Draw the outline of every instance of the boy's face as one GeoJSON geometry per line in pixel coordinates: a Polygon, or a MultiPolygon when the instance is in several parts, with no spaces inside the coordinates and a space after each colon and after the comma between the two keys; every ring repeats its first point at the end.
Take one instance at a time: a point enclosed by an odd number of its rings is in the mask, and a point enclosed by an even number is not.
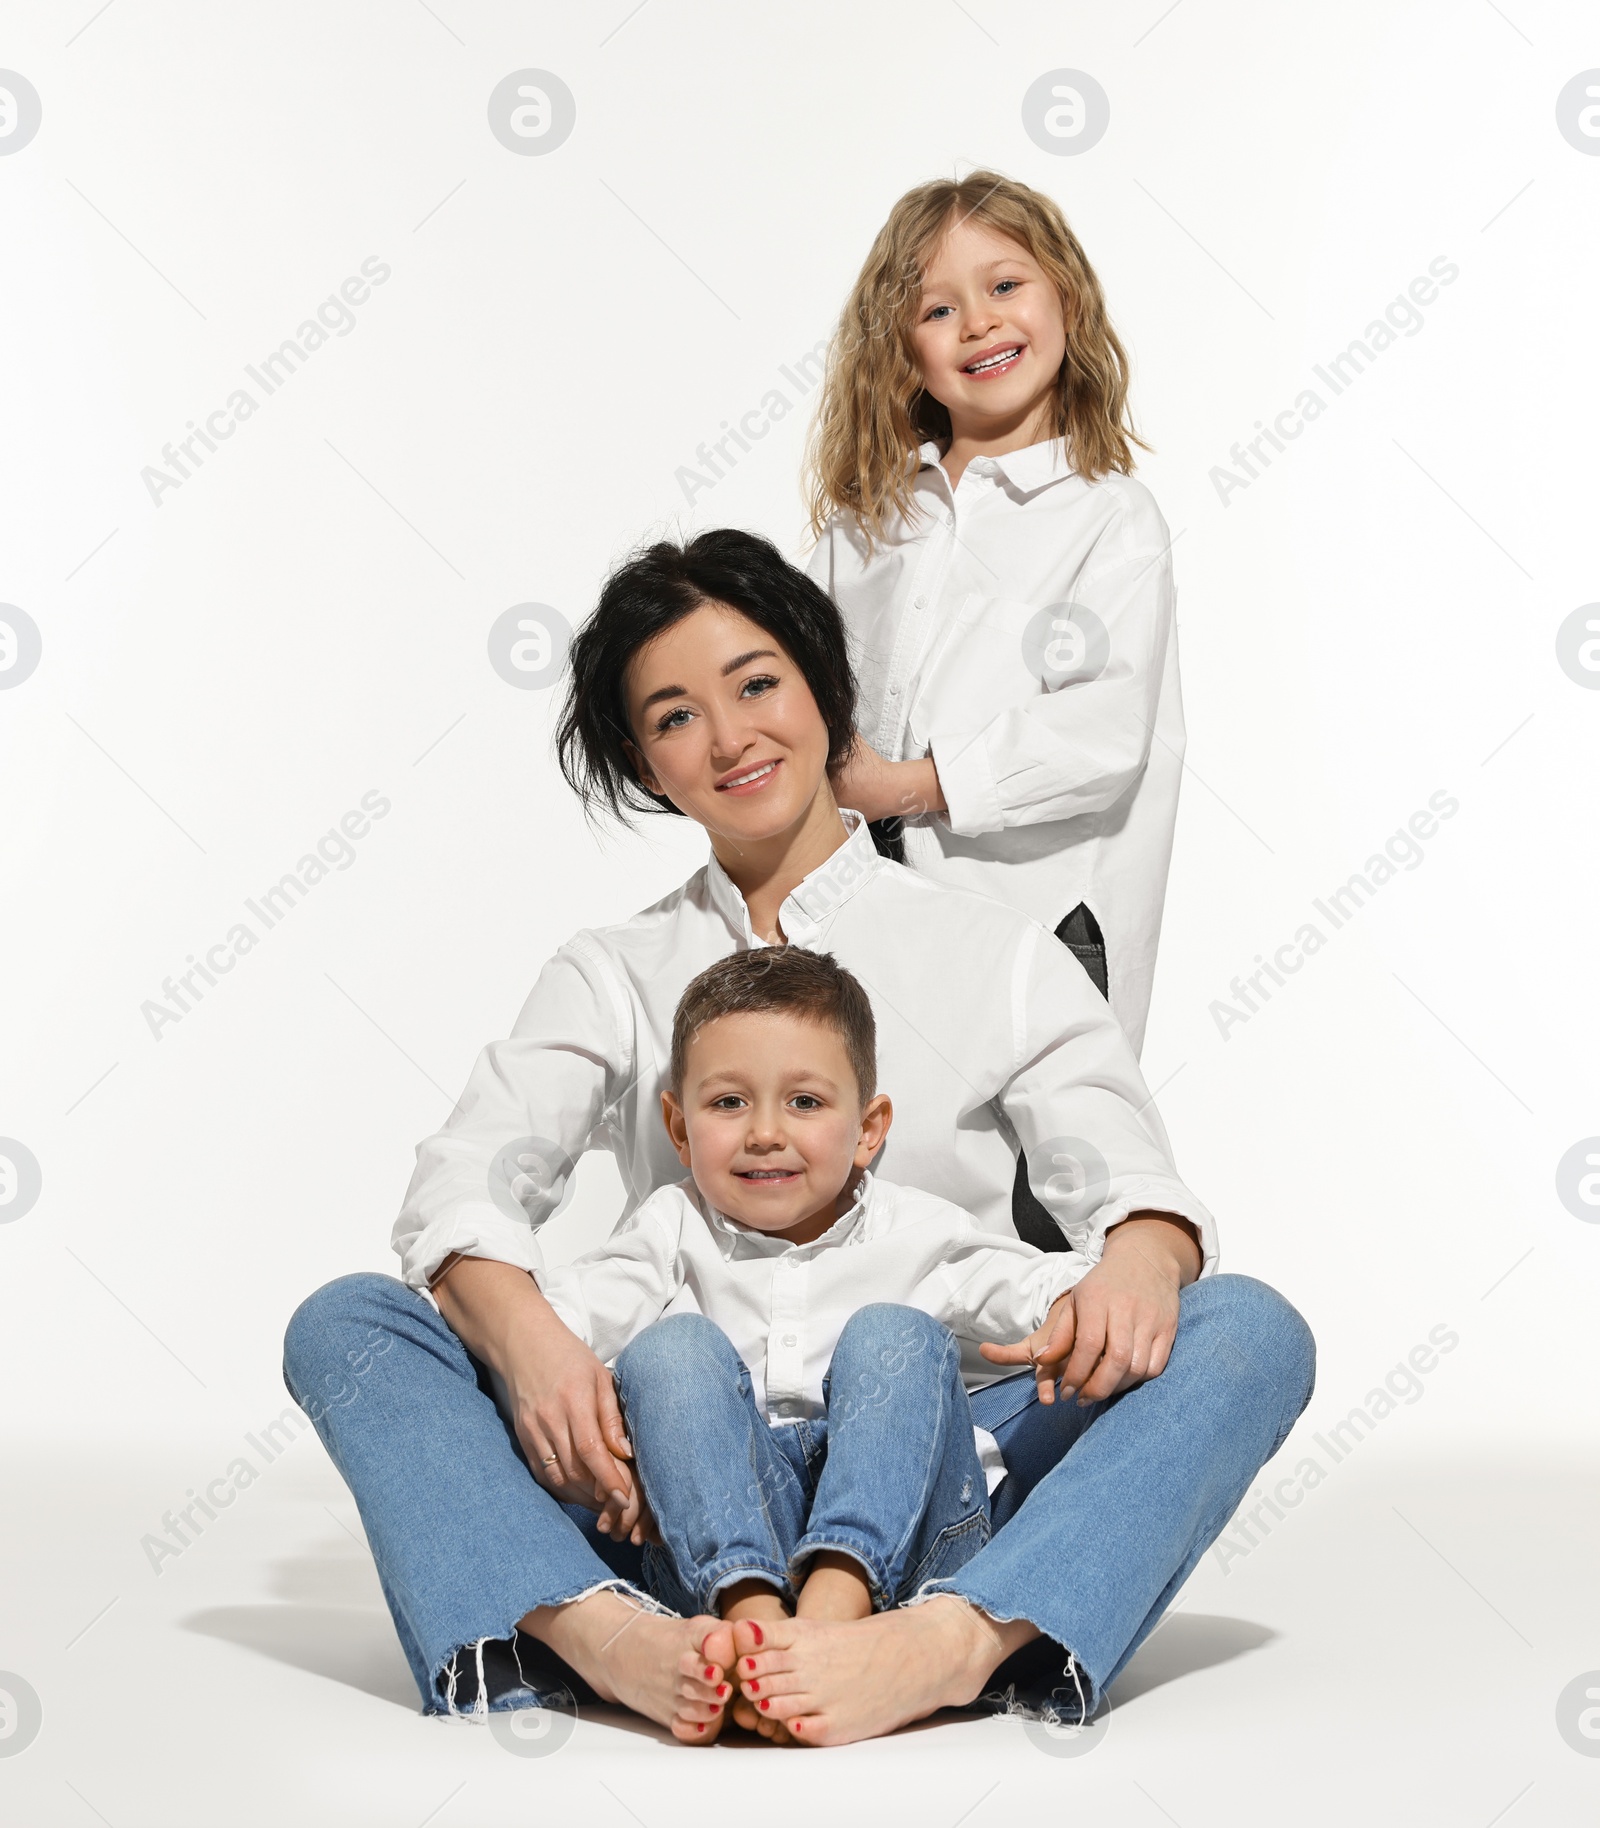
{"type": "Polygon", "coordinates": [[[690,1042],[680,1092],[663,1092],[663,1114],[675,1147],[705,1198],[723,1214],[752,1229],[798,1243],[813,1241],[832,1225],[842,1210],[841,1196],[880,1149],[893,1116],[889,1098],[878,1093],[863,1108],[844,1042],[831,1027],[782,1012],[752,1012],[726,1015],[704,1025],[690,1042]]]}

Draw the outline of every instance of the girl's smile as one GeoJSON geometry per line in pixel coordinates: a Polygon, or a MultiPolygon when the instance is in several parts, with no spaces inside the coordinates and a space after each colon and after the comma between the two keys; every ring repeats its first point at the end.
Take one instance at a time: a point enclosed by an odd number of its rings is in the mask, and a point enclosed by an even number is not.
{"type": "Polygon", "coordinates": [[[963,365],[963,372],[976,379],[985,379],[1011,372],[1027,353],[1027,343],[1006,342],[981,352],[963,365]]]}

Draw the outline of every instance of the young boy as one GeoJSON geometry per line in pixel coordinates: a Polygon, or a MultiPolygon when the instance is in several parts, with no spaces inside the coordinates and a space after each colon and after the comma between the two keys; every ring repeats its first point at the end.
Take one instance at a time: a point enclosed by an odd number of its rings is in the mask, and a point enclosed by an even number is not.
{"type": "MultiPolygon", "coordinates": [[[[877,1182],[868,1170],[893,1120],[890,1099],[875,1089],[875,1020],[861,983],[829,956],[792,947],[733,953],[690,983],[676,1010],[664,1121],[691,1179],[652,1194],[601,1250],[537,1278],[556,1313],[614,1369],[640,1481],[660,1539],[646,1546],[646,1576],[656,1596],[687,1617],[858,1619],[908,1601],[924,1583],[956,1571],[989,1539],[988,1489],[966,1393],[1006,1374],[976,1350],[1034,1333],[1088,1264],[1074,1252],[1044,1254],[1020,1240],[983,1232],[965,1211],[924,1192],[877,1182]]],[[[714,1702],[684,1702],[674,1733],[697,1744],[715,1738],[728,1696],[723,1683],[714,1702]]],[[[744,1696],[756,1718],[768,1704],[751,1681],[744,1696]]],[[[983,1435],[995,1484],[1004,1475],[992,1438],[983,1435]]],[[[636,1542],[649,1531],[642,1514],[630,1530],[636,1542]]]]}

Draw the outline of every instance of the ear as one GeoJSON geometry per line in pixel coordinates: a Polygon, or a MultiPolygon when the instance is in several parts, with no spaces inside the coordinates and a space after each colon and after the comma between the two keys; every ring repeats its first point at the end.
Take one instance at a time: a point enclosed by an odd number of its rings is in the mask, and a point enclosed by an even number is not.
{"type": "Polygon", "coordinates": [[[647,766],[641,753],[633,742],[625,739],[623,748],[640,784],[648,792],[661,797],[665,797],[656,778],[647,766]]]}
{"type": "Polygon", "coordinates": [[[664,1090],[661,1095],[663,1120],[673,1146],[677,1152],[682,1165],[688,1169],[691,1165],[685,1116],[678,1098],[670,1091],[664,1090]]]}
{"type": "Polygon", "coordinates": [[[855,1167],[863,1168],[868,1167],[882,1147],[892,1123],[893,1113],[891,1101],[886,1094],[878,1093],[863,1108],[860,1132],[854,1156],[855,1167]]]}

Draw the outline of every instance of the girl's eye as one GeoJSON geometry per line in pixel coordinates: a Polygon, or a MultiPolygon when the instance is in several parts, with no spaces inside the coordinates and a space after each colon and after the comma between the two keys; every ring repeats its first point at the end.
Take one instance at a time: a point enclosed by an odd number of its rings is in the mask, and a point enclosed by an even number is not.
{"type": "Polygon", "coordinates": [[[741,696],[752,696],[761,695],[777,687],[779,683],[776,677],[768,675],[754,676],[744,681],[741,690],[741,696]]]}
{"type": "Polygon", "coordinates": [[[1016,289],[1020,282],[1015,280],[1006,280],[998,283],[994,289],[997,294],[1007,294],[1012,290],[1016,289]]]}
{"type": "Polygon", "coordinates": [[[676,707],[659,719],[656,726],[658,733],[671,729],[683,728],[693,714],[685,707],[676,707]]]}
{"type": "Polygon", "coordinates": [[[950,311],[953,307],[946,305],[932,307],[927,314],[926,321],[937,321],[943,313],[950,311]]]}

